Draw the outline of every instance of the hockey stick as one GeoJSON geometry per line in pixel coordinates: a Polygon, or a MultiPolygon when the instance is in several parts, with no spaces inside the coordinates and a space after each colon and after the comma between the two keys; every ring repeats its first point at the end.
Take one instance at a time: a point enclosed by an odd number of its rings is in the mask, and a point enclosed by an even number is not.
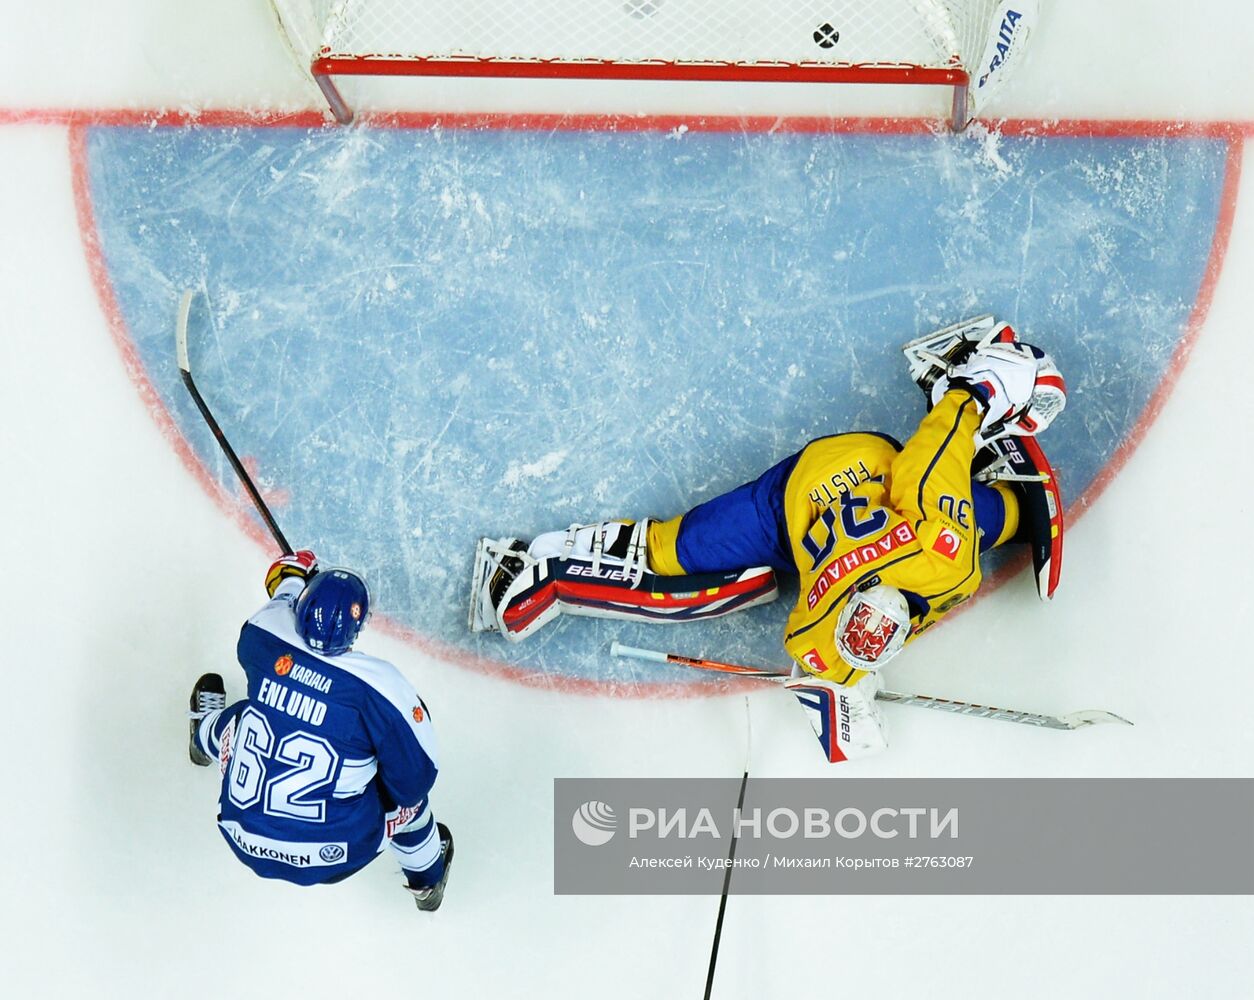
{"type": "Polygon", "coordinates": [[[632,658],[674,664],[732,674],[743,677],[783,682],[791,679],[789,675],[770,670],[718,661],[688,657],[680,654],[650,650],[626,645],[614,640],[611,644],[610,654],[615,657],[632,658]]]}
{"type": "MultiPolygon", "coordinates": [[[[1072,730],[1099,724],[1134,724],[1121,716],[1103,710],[1082,710],[1058,716],[995,707],[926,695],[880,690],[876,696],[878,700],[957,714],[974,716],[1057,730],[1072,730]]],[[[675,664],[737,676],[783,683],[791,679],[790,675],[759,668],[632,647],[614,641],[611,645],[611,655],[675,664]]]]}
{"type": "MultiPolygon", "coordinates": [[[[729,847],[729,851],[714,934],[704,996],[704,1000],[710,1000],[712,991],[724,917],[726,908],[738,836],[738,826],[732,832],[729,847]]],[[[745,764],[735,814],[738,818],[742,812],[749,773],[751,750],[751,722],[749,698],[745,697],[746,720],[746,751],[745,764]]]]}
{"type": "Polygon", "coordinates": [[[284,555],[291,555],[293,551],[254,484],[233,449],[195,384],[191,372],[187,342],[187,333],[190,310],[194,294],[193,290],[185,290],[182,295],[179,306],[176,329],[176,344],[178,364],[183,381],[206,423],[221,447],[226,457],[246,489],[252,501],[284,555]]]}

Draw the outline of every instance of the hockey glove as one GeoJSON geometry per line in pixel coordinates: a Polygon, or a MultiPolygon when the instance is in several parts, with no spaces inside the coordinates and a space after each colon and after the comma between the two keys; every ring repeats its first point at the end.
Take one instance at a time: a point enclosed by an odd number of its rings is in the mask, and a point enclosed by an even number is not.
{"type": "Polygon", "coordinates": [[[794,695],[805,712],[829,762],[836,763],[876,754],[887,747],[887,730],[875,700],[879,687],[878,674],[868,673],[854,685],[844,686],[818,678],[793,679],[786,682],[785,687],[794,695]]]}
{"type": "Polygon", "coordinates": [[[306,549],[282,556],[271,565],[266,575],[265,584],[268,596],[273,598],[282,582],[286,579],[294,577],[306,582],[317,574],[317,558],[313,551],[306,549]]]}
{"type": "Polygon", "coordinates": [[[991,344],[977,350],[966,361],[953,367],[933,385],[931,395],[933,406],[951,389],[965,389],[986,408],[977,438],[980,444],[1011,433],[1031,435],[1043,430],[1065,406],[1065,387],[1060,374],[1048,355],[1032,345],[1012,342],[991,344]]]}

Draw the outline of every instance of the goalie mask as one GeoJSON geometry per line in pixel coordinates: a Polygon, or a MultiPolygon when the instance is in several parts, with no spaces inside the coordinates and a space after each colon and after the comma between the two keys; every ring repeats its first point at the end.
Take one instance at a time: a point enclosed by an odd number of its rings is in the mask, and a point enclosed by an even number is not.
{"type": "Polygon", "coordinates": [[[904,595],[896,588],[877,584],[864,591],[855,592],[841,612],[835,630],[836,646],[842,658],[852,665],[867,671],[878,670],[902,649],[910,632],[910,612],[904,595]]]}

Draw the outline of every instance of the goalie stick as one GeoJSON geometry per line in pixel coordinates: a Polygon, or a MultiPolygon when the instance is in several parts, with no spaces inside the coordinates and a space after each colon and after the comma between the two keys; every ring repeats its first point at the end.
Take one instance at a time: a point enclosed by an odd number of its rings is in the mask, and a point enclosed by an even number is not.
{"type": "Polygon", "coordinates": [[[205,421],[246,490],[256,508],[284,555],[291,555],[294,551],[286,539],[253,482],[237,456],[195,384],[190,365],[187,341],[187,334],[191,305],[195,293],[191,290],[184,290],[179,305],[176,327],[176,345],[178,364],[183,382],[205,421]]]}
{"type": "MultiPolygon", "coordinates": [[[[1082,710],[1059,716],[996,707],[927,695],[880,690],[876,696],[877,700],[947,712],[1058,730],[1072,730],[1100,724],[1116,724],[1133,725],[1130,721],[1114,713],[1100,710],[1082,710]]],[[[791,679],[791,675],[754,667],[633,647],[614,641],[611,645],[611,655],[673,664],[749,678],[782,683],[791,679]]]]}

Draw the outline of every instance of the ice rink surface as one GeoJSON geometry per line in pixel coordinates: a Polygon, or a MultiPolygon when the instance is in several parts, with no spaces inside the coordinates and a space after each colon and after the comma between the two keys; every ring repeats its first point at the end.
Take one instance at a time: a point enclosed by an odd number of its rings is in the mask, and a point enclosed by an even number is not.
{"type": "MultiPolygon", "coordinates": [[[[1136,729],[1051,733],[888,707],[893,744],[884,756],[829,769],[792,703],[776,689],[752,694],[755,776],[1249,776],[1254,740],[1244,711],[1254,690],[1241,637],[1249,615],[1246,438],[1254,206],[1239,177],[1254,115],[1254,74],[1240,49],[1254,16],[1236,3],[1205,19],[1164,3],[1055,4],[997,113],[1041,124],[957,137],[838,128],[702,128],[710,117],[940,115],[948,99],[937,90],[348,81],[356,105],[462,116],[466,113],[667,115],[667,129],[527,127],[330,129],[183,123],[186,111],[317,110],[319,96],[294,67],[260,0],[186,11],[137,0],[37,11],[6,2],[13,28],[0,43],[2,205],[11,238],[0,252],[8,363],[1,368],[9,699],[3,740],[10,769],[0,975],[13,995],[306,995],[402,990],[452,996],[698,996],[703,980],[716,899],[553,897],[551,779],[574,776],[734,776],[743,761],[743,698],[606,660],[610,636],[775,662],[780,607],[689,631],[623,630],[565,621],[532,650],[474,642],[458,630],[470,544],[479,532],[528,533],[588,516],[675,512],[749,476],[816,434],[861,424],[905,436],[922,408],[895,352],[911,336],[986,308],[1048,334],[1071,384],[1070,408],[1046,441],[1075,500],[1062,589],[1047,607],[1020,573],[919,645],[891,670],[894,687],[1054,712],[1103,706],[1136,720],[1136,729]],[[362,642],[411,676],[436,715],[444,757],[434,805],[458,835],[459,863],[438,917],[416,915],[387,857],[345,885],[308,891],[257,880],[231,858],[213,825],[215,777],[186,763],[183,709],[195,676],[219,668],[235,694],[234,634],[259,601],[269,551],[172,376],[169,335],[179,288],[204,291],[198,375],[240,450],[257,463],[288,535],[369,571],[391,624],[362,642]]],[[[1244,996],[1252,906],[1246,898],[1005,898],[732,898],[715,995],[1156,996],[1244,996]]]]}

